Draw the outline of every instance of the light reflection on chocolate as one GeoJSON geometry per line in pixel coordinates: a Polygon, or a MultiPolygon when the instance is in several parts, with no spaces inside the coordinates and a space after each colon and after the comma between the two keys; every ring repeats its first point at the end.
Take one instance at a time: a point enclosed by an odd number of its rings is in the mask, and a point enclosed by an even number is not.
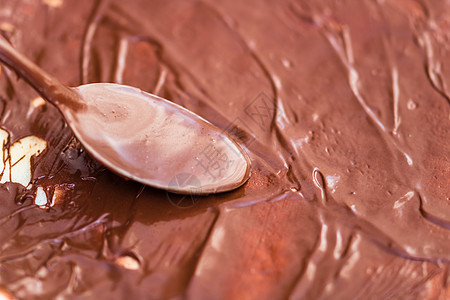
{"type": "Polygon", "coordinates": [[[11,134],[11,142],[32,134],[48,141],[48,150],[33,161],[34,187],[66,187],[57,204],[45,211],[32,205],[33,192],[10,182],[0,186],[0,288],[20,298],[63,296],[158,298],[185,296],[192,298],[308,298],[356,299],[371,296],[382,298],[444,299],[449,297],[450,210],[449,201],[450,105],[448,53],[450,5],[443,1],[282,1],[272,2],[204,1],[65,1],[59,6],[49,6],[41,1],[4,0],[0,6],[0,24],[12,24],[1,31],[8,36],[16,48],[70,86],[93,82],[121,82],[167,98],[190,109],[233,135],[249,152],[252,163],[252,177],[241,189],[225,194],[189,199],[124,180],[110,173],[86,155],[54,108],[47,105],[36,107],[28,114],[35,91],[4,67],[0,75],[1,123],[11,134]],[[125,268],[121,257],[131,257],[133,268],[125,268]]]}

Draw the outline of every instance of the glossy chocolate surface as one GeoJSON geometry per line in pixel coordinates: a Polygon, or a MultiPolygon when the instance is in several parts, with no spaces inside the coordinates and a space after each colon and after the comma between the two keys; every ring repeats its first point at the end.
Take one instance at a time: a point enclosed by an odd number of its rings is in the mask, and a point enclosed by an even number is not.
{"type": "MultiPolygon", "coordinates": [[[[232,192],[205,197],[184,197],[149,188],[113,175],[85,153],[52,105],[31,106],[37,93],[13,73],[2,66],[0,78],[1,124],[10,134],[10,143],[32,134],[48,142],[45,152],[32,160],[33,184],[31,190],[13,182],[0,185],[0,286],[3,294],[19,298],[46,298],[59,297],[168,298],[345,299],[445,299],[450,297],[449,261],[450,257],[450,61],[450,4],[443,1],[387,0],[379,1],[173,1],[3,0],[0,5],[0,28],[16,48],[70,87],[93,82],[115,82],[130,85],[175,101],[228,132],[245,147],[252,161],[252,177],[244,186],[232,192]],[[39,187],[56,203],[45,208],[32,204],[39,187]]],[[[205,173],[212,160],[205,152],[205,173]]]]}

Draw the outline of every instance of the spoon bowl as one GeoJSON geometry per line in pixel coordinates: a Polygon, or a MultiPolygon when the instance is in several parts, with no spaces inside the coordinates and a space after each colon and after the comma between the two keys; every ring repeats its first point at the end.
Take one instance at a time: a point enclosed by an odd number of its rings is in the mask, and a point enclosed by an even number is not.
{"type": "Polygon", "coordinates": [[[217,127],[196,114],[172,102],[130,86],[108,83],[98,83],[82,85],[75,88],[68,88],[42,70],[32,62],[12,48],[6,40],[0,36],[0,60],[14,70],[36,89],[41,96],[57,107],[64,117],[74,134],[88,152],[96,159],[112,171],[126,178],[154,187],[177,193],[192,194],[209,194],[233,190],[246,182],[250,175],[250,160],[241,147],[217,127]],[[180,183],[179,178],[187,178],[191,179],[180,183]]]}

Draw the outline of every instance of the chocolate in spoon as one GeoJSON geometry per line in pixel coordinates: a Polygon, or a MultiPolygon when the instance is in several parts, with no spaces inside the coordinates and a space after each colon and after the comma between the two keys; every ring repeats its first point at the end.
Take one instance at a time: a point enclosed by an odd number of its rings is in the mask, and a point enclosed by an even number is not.
{"type": "Polygon", "coordinates": [[[228,191],[241,186],[250,177],[250,160],[240,147],[218,128],[194,113],[172,102],[132,87],[117,84],[105,83],[88,84],[73,88],[66,87],[13,48],[4,38],[0,36],[0,60],[19,74],[44,98],[57,107],[64,117],[75,135],[89,153],[108,168],[122,176],[148,185],[178,193],[207,194],[228,191]]]}

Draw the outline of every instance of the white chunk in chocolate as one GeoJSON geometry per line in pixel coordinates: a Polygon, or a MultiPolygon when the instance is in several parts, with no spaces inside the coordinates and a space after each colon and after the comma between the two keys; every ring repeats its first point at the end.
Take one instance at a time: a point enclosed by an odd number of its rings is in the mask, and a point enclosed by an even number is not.
{"type": "Polygon", "coordinates": [[[31,157],[39,155],[47,146],[47,142],[40,138],[33,136],[27,136],[14,143],[8,150],[6,146],[9,138],[9,133],[1,128],[0,130],[0,143],[2,143],[2,158],[0,163],[0,167],[2,171],[0,183],[11,182],[19,183],[28,188],[31,187],[30,183],[32,178],[31,169],[31,157]]]}

